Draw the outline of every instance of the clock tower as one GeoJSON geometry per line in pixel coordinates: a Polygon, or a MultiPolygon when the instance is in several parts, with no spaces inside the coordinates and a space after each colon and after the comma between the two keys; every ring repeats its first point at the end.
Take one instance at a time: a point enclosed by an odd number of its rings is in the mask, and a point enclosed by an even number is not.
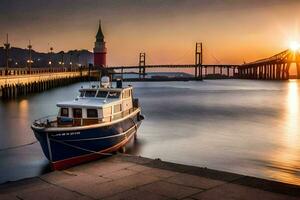
{"type": "Polygon", "coordinates": [[[101,26],[101,20],[99,23],[98,33],[97,31],[95,46],[94,49],[94,66],[99,67],[106,67],[106,56],[107,50],[105,44],[104,37],[101,26]]]}

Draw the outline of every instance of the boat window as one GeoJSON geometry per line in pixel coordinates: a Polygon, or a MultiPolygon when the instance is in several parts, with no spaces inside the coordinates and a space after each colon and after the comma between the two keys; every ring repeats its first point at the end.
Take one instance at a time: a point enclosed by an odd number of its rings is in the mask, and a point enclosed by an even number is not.
{"type": "Polygon", "coordinates": [[[120,96],[120,92],[109,92],[108,98],[119,98],[120,96]]]}
{"type": "Polygon", "coordinates": [[[78,108],[74,108],[73,111],[73,117],[76,118],[82,118],[82,109],[78,108]]]}
{"type": "Polygon", "coordinates": [[[96,93],[96,91],[86,91],[85,93],[85,97],[95,97],[96,93]]]}
{"type": "Polygon", "coordinates": [[[103,116],[106,116],[104,117],[109,116],[112,114],[112,107],[111,106],[109,107],[103,108],[103,116]]]}
{"type": "Polygon", "coordinates": [[[98,118],[98,114],[97,109],[87,109],[87,117],[90,118],[98,118]]]}
{"type": "Polygon", "coordinates": [[[80,97],[83,97],[85,92],[86,91],[80,91],[80,97]]]}
{"type": "Polygon", "coordinates": [[[64,117],[68,117],[69,115],[68,108],[61,108],[61,116],[64,117]]]}
{"type": "Polygon", "coordinates": [[[114,113],[116,113],[121,111],[121,104],[116,104],[118,105],[114,105],[114,113]]]}
{"type": "Polygon", "coordinates": [[[98,91],[97,97],[103,98],[107,98],[106,97],[108,93],[107,91],[98,91]]]}

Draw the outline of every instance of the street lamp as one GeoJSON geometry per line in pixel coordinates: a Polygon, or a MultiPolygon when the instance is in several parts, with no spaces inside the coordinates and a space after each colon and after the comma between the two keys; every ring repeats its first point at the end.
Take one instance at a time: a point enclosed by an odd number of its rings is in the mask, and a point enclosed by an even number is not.
{"type": "Polygon", "coordinates": [[[72,67],[73,63],[72,62],[68,63],[70,64],[70,71],[72,71],[72,67]]]}
{"type": "Polygon", "coordinates": [[[70,56],[70,71],[72,71],[73,65],[73,61],[72,63],[73,59],[73,53],[71,51],[70,56]]]}
{"type": "Polygon", "coordinates": [[[27,62],[30,66],[33,62],[34,64],[34,61],[29,59],[28,61],[27,59],[27,62]]]}
{"type": "Polygon", "coordinates": [[[10,43],[8,41],[8,33],[6,36],[6,43],[4,43],[5,51],[6,55],[5,53],[6,62],[5,75],[9,74],[8,73],[9,61],[9,55],[10,43]]]}
{"type": "Polygon", "coordinates": [[[27,46],[29,50],[29,59],[27,61],[29,68],[29,74],[31,74],[31,67],[33,62],[32,57],[32,51],[31,53],[32,47],[30,39],[29,41],[29,45],[27,46]]]}
{"type": "Polygon", "coordinates": [[[50,60],[48,63],[50,71],[51,73],[51,69],[52,63],[50,60]]]}
{"type": "Polygon", "coordinates": [[[61,61],[59,61],[59,66],[60,64],[63,68],[64,64],[64,51],[61,51],[61,61]]]}
{"type": "Polygon", "coordinates": [[[49,63],[50,72],[54,71],[52,69],[52,59],[53,51],[53,47],[50,47],[50,53],[49,60],[48,65],[49,63]]]}

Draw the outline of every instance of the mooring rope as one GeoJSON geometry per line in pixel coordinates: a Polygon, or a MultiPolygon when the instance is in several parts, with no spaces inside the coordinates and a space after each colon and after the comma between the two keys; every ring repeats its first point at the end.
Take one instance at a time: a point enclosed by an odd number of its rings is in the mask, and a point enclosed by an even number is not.
{"type": "MultiPolygon", "coordinates": [[[[52,139],[54,138],[49,138],[49,140],[65,145],[70,147],[84,151],[91,153],[102,155],[105,155],[110,156],[115,154],[112,153],[104,153],[88,149],[74,145],[70,144],[60,140],[52,139]]],[[[138,132],[137,131],[137,125],[133,120],[134,126],[135,132],[138,132]]],[[[131,131],[131,127],[128,131],[128,133],[130,129],[131,131]]],[[[132,119],[131,117],[130,119],[132,119]]],[[[137,133],[135,133],[133,133],[135,134],[137,133]]]]}
{"type": "Polygon", "coordinates": [[[13,149],[22,148],[23,147],[32,145],[38,142],[37,140],[35,141],[34,141],[30,143],[20,145],[12,147],[8,147],[6,148],[0,149],[0,153],[2,151],[12,150],[13,149]]]}

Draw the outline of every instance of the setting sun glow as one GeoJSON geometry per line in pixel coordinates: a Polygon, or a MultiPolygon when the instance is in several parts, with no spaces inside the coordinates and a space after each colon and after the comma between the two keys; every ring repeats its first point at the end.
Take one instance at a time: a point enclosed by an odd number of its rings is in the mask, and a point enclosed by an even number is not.
{"type": "Polygon", "coordinates": [[[292,51],[296,51],[299,50],[300,46],[299,42],[295,41],[291,41],[293,42],[290,42],[289,47],[292,51]]]}

